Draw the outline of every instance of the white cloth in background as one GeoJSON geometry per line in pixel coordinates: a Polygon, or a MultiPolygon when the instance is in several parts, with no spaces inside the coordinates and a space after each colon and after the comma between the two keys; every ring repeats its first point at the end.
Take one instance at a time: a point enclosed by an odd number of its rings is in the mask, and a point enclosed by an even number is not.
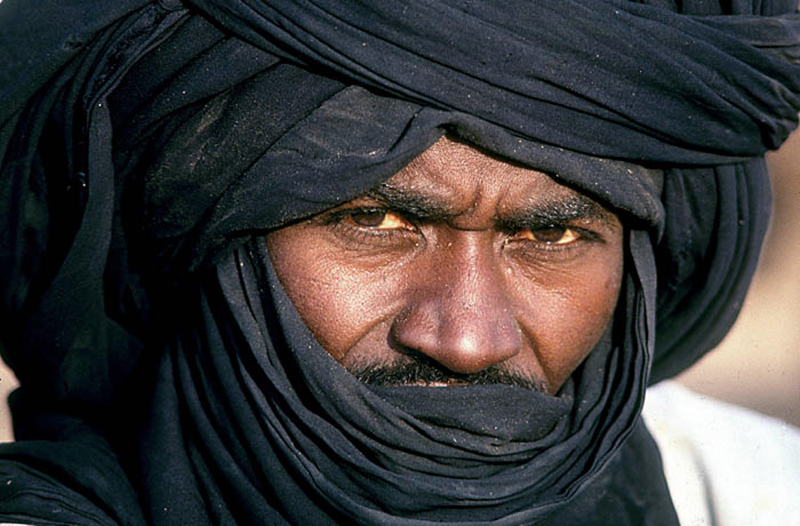
{"type": "Polygon", "coordinates": [[[675,382],[663,382],[648,390],[643,416],[661,450],[667,480],[682,526],[751,526],[800,525],[800,429],[781,421],[750,410],[715,400],[695,393],[675,382]]]}

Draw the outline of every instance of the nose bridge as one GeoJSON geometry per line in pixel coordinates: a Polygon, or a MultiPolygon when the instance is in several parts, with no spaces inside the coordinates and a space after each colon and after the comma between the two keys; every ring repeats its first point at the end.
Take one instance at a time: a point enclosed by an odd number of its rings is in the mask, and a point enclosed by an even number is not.
{"type": "Polygon", "coordinates": [[[430,279],[422,281],[409,296],[409,300],[403,313],[393,326],[394,336],[404,348],[424,354],[454,372],[463,373],[476,372],[503,361],[517,354],[521,347],[521,334],[515,318],[512,302],[490,234],[484,231],[456,231],[437,246],[435,255],[431,259],[430,279]]]}
{"type": "Polygon", "coordinates": [[[444,264],[439,267],[439,271],[443,274],[446,282],[446,293],[443,300],[450,298],[455,309],[475,313],[485,304],[492,304],[505,301],[502,279],[498,274],[498,270],[490,240],[480,232],[460,232],[443,252],[444,264]]]}

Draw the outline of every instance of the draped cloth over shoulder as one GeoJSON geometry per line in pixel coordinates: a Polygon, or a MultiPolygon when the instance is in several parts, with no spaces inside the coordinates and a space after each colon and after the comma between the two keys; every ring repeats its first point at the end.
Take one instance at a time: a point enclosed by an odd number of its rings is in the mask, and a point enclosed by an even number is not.
{"type": "Polygon", "coordinates": [[[121,1],[108,8],[82,1],[68,9],[45,2],[5,0],[0,6],[3,27],[0,124],[2,227],[0,231],[0,333],[3,353],[23,384],[14,401],[18,443],[3,448],[4,470],[25,484],[2,488],[0,519],[30,520],[37,499],[57,494],[81,523],[456,524],[673,524],[675,520],[655,447],[638,418],[646,386],[690,365],[718,342],[733,323],[752,275],[769,213],[769,185],[761,154],[781,143],[796,126],[800,104],[800,21],[792,1],[648,2],[567,0],[491,2],[189,1],[121,1]],[[613,328],[555,397],[501,386],[478,386],[437,392],[371,391],[334,362],[312,337],[275,279],[262,234],[351,199],[390,177],[445,133],[495,154],[545,172],[614,209],[627,227],[626,277],[613,328]]]}

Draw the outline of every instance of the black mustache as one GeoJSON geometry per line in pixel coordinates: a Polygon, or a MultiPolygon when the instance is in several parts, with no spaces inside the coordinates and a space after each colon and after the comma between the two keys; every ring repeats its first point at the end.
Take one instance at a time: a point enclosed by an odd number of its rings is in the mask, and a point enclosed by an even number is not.
{"type": "Polygon", "coordinates": [[[548,389],[542,380],[503,368],[498,365],[493,365],[475,373],[457,373],[446,368],[434,361],[424,356],[412,356],[399,362],[390,364],[368,364],[352,366],[349,371],[358,379],[365,384],[385,387],[394,386],[440,383],[456,385],[479,385],[500,384],[514,386],[546,393],[548,389]]]}

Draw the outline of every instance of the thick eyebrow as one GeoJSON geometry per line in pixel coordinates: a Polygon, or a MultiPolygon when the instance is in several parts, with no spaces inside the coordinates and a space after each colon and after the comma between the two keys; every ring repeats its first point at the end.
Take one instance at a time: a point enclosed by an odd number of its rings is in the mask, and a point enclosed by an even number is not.
{"type": "Polygon", "coordinates": [[[535,203],[526,208],[515,210],[507,216],[500,219],[500,224],[502,228],[513,231],[534,228],[542,228],[552,226],[563,226],[580,222],[600,223],[604,227],[615,229],[618,224],[613,214],[598,203],[586,196],[577,193],[561,198],[551,199],[535,203]]]}
{"type": "Polygon", "coordinates": [[[395,187],[387,183],[382,184],[363,195],[368,198],[375,200],[393,211],[405,216],[416,219],[435,222],[445,222],[455,217],[457,213],[442,200],[432,196],[401,188],[395,187]]]}
{"type": "MultiPolygon", "coordinates": [[[[590,198],[581,194],[575,193],[568,196],[553,198],[530,204],[498,218],[498,227],[513,231],[526,229],[565,225],[576,222],[598,222],[609,228],[614,228],[617,224],[612,213],[590,198]]],[[[393,211],[413,219],[436,222],[448,222],[459,214],[442,199],[435,196],[422,194],[413,190],[392,186],[385,182],[363,195],[380,203],[393,211]]]]}

